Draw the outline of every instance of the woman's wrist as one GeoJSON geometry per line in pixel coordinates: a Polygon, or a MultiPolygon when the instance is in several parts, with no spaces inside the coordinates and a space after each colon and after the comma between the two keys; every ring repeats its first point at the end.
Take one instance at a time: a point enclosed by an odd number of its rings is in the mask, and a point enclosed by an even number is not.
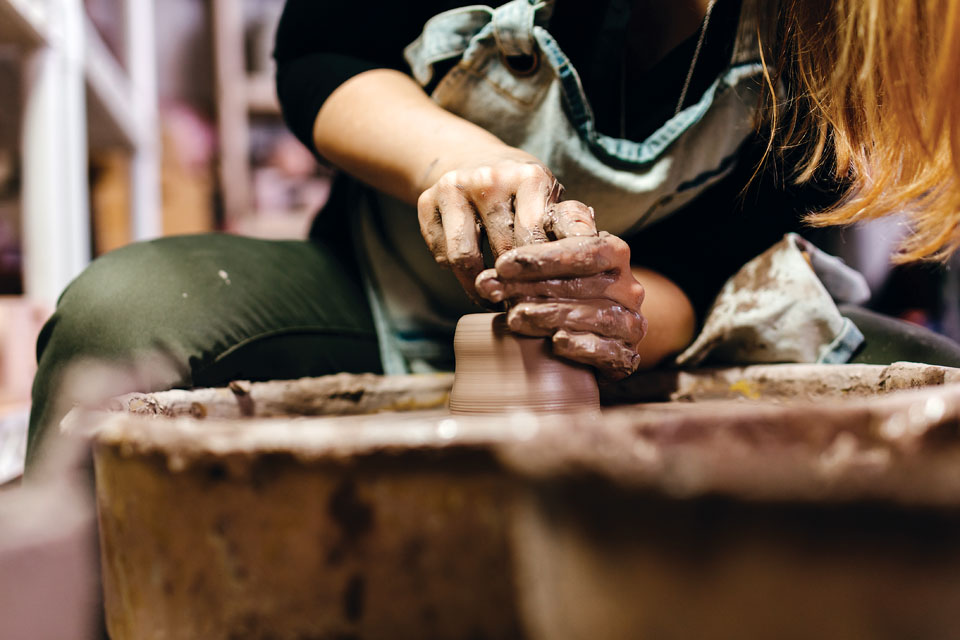
{"type": "Polygon", "coordinates": [[[443,109],[433,102],[410,77],[394,70],[376,69],[354,76],[331,94],[318,113],[314,126],[314,140],[317,150],[326,158],[345,171],[376,188],[413,204],[422,192],[443,175],[480,157],[498,157],[523,154],[505,144],[489,132],[443,109]]]}

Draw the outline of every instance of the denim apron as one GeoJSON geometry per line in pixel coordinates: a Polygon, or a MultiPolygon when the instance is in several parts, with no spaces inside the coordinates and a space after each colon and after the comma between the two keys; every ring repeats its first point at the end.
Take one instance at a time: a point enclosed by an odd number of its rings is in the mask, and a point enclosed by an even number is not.
{"type": "MultiPolygon", "coordinates": [[[[460,62],[440,80],[431,96],[439,105],[497,135],[503,142],[531,153],[550,168],[565,188],[565,198],[583,201],[595,209],[598,228],[626,237],[682,208],[733,169],[741,145],[752,132],[763,83],[760,44],[772,42],[772,36],[759,34],[759,25],[774,24],[759,13],[777,10],[772,0],[743,0],[730,64],[696,101],[679,112],[645,140],[633,141],[599,134],[577,72],[547,29],[553,1],[514,0],[496,9],[468,5],[430,18],[419,38],[404,50],[415,80],[425,86],[433,81],[435,63],[460,57],[460,62]],[[524,70],[511,66],[518,58],[531,63],[524,70]]],[[[438,268],[421,237],[415,208],[381,194],[368,193],[354,222],[354,236],[378,332],[385,372],[394,373],[429,370],[432,365],[452,363],[452,335],[458,316],[477,311],[450,272],[438,268]]]]}

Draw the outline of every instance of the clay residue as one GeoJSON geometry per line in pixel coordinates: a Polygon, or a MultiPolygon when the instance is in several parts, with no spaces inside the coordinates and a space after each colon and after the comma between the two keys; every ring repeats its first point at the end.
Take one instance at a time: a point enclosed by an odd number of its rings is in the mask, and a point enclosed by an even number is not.
{"type": "Polygon", "coordinates": [[[512,307],[508,314],[508,323],[511,329],[521,334],[535,336],[548,336],[561,329],[577,332],[590,332],[622,341],[625,347],[632,346],[634,350],[644,335],[646,328],[646,321],[640,314],[610,300],[602,299],[578,300],[532,301],[521,302],[512,307]]]}
{"type": "Polygon", "coordinates": [[[362,536],[372,530],[374,523],[373,513],[370,505],[359,499],[355,482],[348,478],[342,481],[331,496],[328,507],[328,512],[333,520],[341,529],[345,543],[354,543],[362,536]]]}
{"type": "Polygon", "coordinates": [[[597,237],[572,237],[544,243],[518,247],[506,253],[497,259],[495,267],[498,274],[503,278],[518,280],[543,280],[553,278],[565,278],[589,276],[616,269],[622,265],[622,248],[608,241],[609,234],[602,233],[597,237]]]}
{"type": "Polygon", "coordinates": [[[774,263],[774,255],[781,251],[784,245],[788,240],[784,239],[757,257],[745,268],[740,270],[731,281],[733,290],[744,290],[757,291],[769,289],[778,286],[778,281],[772,274],[774,263]]]}
{"type": "Polygon", "coordinates": [[[552,339],[554,353],[560,356],[597,367],[608,379],[615,380],[626,377],[633,373],[639,365],[639,355],[635,350],[625,346],[621,341],[589,333],[581,333],[571,332],[564,329],[556,332],[552,339]]]}
{"type": "Polygon", "coordinates": [[[531,281],[519,281],[499,278],[495,269],[488,269],[481,273],[476,280],[476,287],[479,294],[491,302],[497,303],[509,300],[526,300],[538,298],[564,299],[600,298],[605,296],[607,290],[616,280],[614,273],[602,273],[591,276],[575,278],[554,278],[531,281]]]}
{"type": "Polygon", "coordinates": [[[596,226],[594,209],[577,200],[568,200],[548,206],[544,218],[544,229],[552,239],[558,239],[581,236],[597,236],[598,232],[596,226]]]}
{"type": "Polygon", "coordinates": [[[343,594],[343,607],[345,618],[351,622],[358,622],[362,617],[364,612],[365,598],[365,581],[363,575],[359,574],[354,574],[349,579],[345,587],[343,594]]]}

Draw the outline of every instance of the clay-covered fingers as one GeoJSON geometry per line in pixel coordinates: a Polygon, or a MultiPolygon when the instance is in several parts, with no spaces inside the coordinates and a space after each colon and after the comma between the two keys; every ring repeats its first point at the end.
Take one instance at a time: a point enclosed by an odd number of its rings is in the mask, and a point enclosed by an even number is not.
{"type": "Polygon", "coordinates": [[[481,221],[494,257],[498,257],[515,247],[513,198],[509,196],[497,197],[485,193],[477,205],[481,221]]]}
{"type": "MultiPolygon", "coordinates": [[[[528,161],[509,158],[443,173],[434,185],[423,192],[418,201],[418,217],[422,234],[437,263],[452,270],[466,291],[476,299],[475,278],[483,268],[481,237],[485,233],[495,258],[522,244],[548,241],[545,220],[547,208],[559,201],[562,188],[550,171],[530,156],[528,161]]],[[[550,225],[553,232],[584,234],[592,222],[592,212],[571,209],[566,213],[560,213],[550,225]]]]}
{"type": "Polygon", "coordinates": [[[627,309],[610,300],[598,299],[577,301],[563,300],[545,302],[531,301],[518,303],[509,310],[507,320],[511,330],[521,335],[551,337],[554,353],[559,356],[595,367],[606,379],[620,379],[633,373],[639,365],[638,346],[646,331],[646,320],[638,311],[627,309]]]}
{"type": "Polygon", "coordinates": [[[577,333],[561,330],[553,335],[552,341],[553,351],[556,355],[597,368],[603,377],[609,380],[617,380],[627,377],[636,371],[639,365],[640,358],[636,348],[631,348],[620,341],[591,333],[577,333]]]}
{"type": "Polygon", "coordinates": [[[630,249],[622,239],[602,231],[597,237],[574,236],[540,244],[517,247],[499,257],[494,265],[500,278],[518,280],[538,280],[589,276],[608,271],[629,270],[630,249]]]}
{"type": "Polygon", "coordinates": [[[531,281],[500,279],[495,269],[485,269],[476,279],[476,291],[484,298],[494,303],[506,301],[519,301],[535,299],[591,299],[605,297],[607,290],[615,284],[618,278],[611,273],[603,273],[588,277],[560,279],[559,278],[531,281]]]}
{"type": "Polygon", "coordinates": [[[630,248],[622,239],[602,231],[597,237],[570,237],[542,244],[516,248],[502,255],[496,262],[494,273],[483,271],[476,281],[480,295],[492,301],[524,299],[532,297],[583,298],[604,297],[613,300],[630,309],[639,309],[644,299],[644,288],[630,275],[630,248]]]}
{"type": "Polygon", "coordinates": [[[598,232],[595,221],[594,209],[577,200],[568,200],[549,205],[544,215],[544,228],[548,235],[555,239],[585,236],[597,236],[598,232]]]}
{"type": "Polygon", "coordinates": [[[515,332],[522,335],[551,337],[554,354],[597,368],[603,377],[615,379],[630,375],[639,365],[638,345],[646,333],[647,323],[641,312],[644,290],[631,271],[629,246],[620,239],[605,232],[590,236],[591,215],[587,221],[584,208],[577,205],[566,210],[574,215],[553,218],[553,233],[583,233],[536,245],[519,246],[499,257],[494,268],[483,271],[477,278],[476,287],[481,296],[493,302],[509,302],[508,325],[515,332]]]}
{"type": "Polygon", "coordinates": [[[638,311],[626,308],[608,299],[593,299],[591,300],[565,300],[521,302],[511,307],[507,316],[508,326],[518,334],[532,336],[550,336],[561,330],[572,332],[589,332],[622,342],[625,348],[636,350],[637,346],[646,332],[646,321],[638,311]]]}
{"type": "Polygon", "coordinates": [[[422,234],[436,261],[452,271],[468,294],[477,299],[474,287],[475,278],[484,268],[480,242],[480,227],[473,204],[464,192],[463,186],[456,183],[454,176],[446,176],[422,194],[418,202],[418,216],[422,234]]]}
{"type": "Polygon", "coordinates": [[[515,218],[514,223],[514,233],[515,247],[546,242],[549,238],[545,226],[545,215],[549,206],[557,202],[562,195],[563,188],[550,171],[542,165],[530,163],[518,169],[518,179],[515,192],[514,205],[515,218]]]}

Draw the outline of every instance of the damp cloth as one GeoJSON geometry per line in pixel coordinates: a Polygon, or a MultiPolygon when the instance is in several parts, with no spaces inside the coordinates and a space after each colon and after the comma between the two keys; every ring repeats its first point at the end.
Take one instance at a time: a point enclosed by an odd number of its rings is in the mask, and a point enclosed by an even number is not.
{"type": "Polygon", "coordinates": [[[725,283],[709,311],[701,331],[692,344],[675,359],[676,364],[687,367],[705,364],[740,364],[784,362],[837,364],[847,362],[864,341],[863,335],[853,322],[842,315],[837,304],[863,304],[870,296],[870,290],[863,276],[839,259],[820,250],[797,234],[791,233],[769,249],[746,264],[725,283]]]}

